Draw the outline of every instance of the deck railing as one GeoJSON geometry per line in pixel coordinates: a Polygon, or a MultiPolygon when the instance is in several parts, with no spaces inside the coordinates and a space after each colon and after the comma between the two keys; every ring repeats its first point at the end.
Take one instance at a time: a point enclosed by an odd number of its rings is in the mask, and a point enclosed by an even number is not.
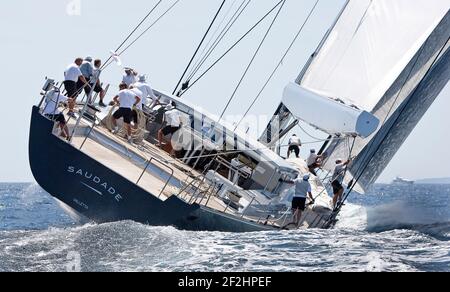
{"type": "Polygon", "coordinates": [[[170,176],[166,181],[164,186],[161,190],[160,194],[158,195],[158,199],[160,199],[168,185],[172,179],[174,175],[174,171],[173,168],[172,168],[166,164],[152,157],[152,158],[149,159],[144,169],[136,183],[136,185],[139,185],[140,182],[150,166],[152,165],[152,162],[155,162],[162,166],[168,170],[170,174],[170,176]]]}

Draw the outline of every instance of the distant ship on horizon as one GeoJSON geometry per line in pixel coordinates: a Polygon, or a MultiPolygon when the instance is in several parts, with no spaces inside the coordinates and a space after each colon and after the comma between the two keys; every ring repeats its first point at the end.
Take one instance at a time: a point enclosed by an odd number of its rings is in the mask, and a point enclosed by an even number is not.
{"type": "Polygon", "coordinates": [[[414,185],[415,183],[415,181],[407,179],[400,177],[398,177],[394,179],[392,183],[394,185],[402,186],[407,185],[414,185]]]}

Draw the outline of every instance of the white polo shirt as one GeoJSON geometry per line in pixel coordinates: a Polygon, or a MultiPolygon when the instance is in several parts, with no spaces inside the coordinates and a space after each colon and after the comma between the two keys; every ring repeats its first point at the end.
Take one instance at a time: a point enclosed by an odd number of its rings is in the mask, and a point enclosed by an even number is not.
{"type": "Polygon", "coordinates": [[[300,138],[296,136],[292,136],[289,140],[289,145],[292,146],[300,146],[302,144],[300,138]]]}
{"type": "Polygon", "coordinates": [[[169,126],[174,127],[180,127],[181,125],[181,116],[180,112],[176,109],[172,109],[172,110],[166,112],[165,115],[165,120],[169,126]]]}
{"type": "Polygon", "coordinates": [[[136,101],[136,98],[137,94],[132,91],[128,89],[124,89],[126,90],[121,90],[118,95],[120,104],[120,108],[125,108],[132,109],[136,101]]]}
{"type": "Polygon", "coordinates": [[[80,76],[82,76],[81,70],[77,64],[73,63],[68,67],[64,73],[65,79],[65,81],[70,81],[77,82],[80,76]]]}

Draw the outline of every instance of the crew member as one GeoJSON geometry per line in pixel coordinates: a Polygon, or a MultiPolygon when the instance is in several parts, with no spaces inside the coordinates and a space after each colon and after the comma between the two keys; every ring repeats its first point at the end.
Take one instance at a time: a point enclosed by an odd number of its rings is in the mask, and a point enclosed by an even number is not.
{"type": "Polygon", "coordinates": [[[307,174],[302,177],[300,176],[295,180],[291,181],[295,186],[295,193],[292,202],[292,211],[294,215],[294,220],[293,224],[298,227],[304,211],[305,211],[307,198],[309,196],[312,204],[314,204],[314,199],[312,193],[312,189],[311,185],[309,181],[311,175],[307,174]]]}
{"type": "Polygon", "coordinates": [[[333,208],[337,208],[337,203],[342,200],[342,198],[344,191],[343,183],[348,166],[351,162],[351,160],[349,160],[345,162],[344,163],[342,159],[338,159],[336,162],[336,166],[332,177],[332,184],[334,197],[333,198],[333,208]]]}
{"type": "Polygon", "coordinates": [[[289,140],[289,146],[287,156],[288,160],[290,158],[290,154],[293,152],[295,152],[296,157],[299,158],[300,158],[300,148],[302,145],[300,138],[295,134],[293,134],[291,138],[289,140]]]}
{"type": "Polygon", "coordinates": [[[126,84],[122,83],[119,87],[120,91],[113,99],[115,103],[119,105],[119,109],[114,113],[112,119],[112,123],[114,128],[112,133],[116,134],[120,131],[117,126],[117,120],[123,118],[123,119],[127,133],[126,139],[131,143],[132,141],[131,121],[132,119],[132,109],[140,103],[140,99],[133,91],[129,90],[126,84]]]}
{"type": "MultiPolygon", "coordinates": [[[[166,124],[166,126],[158,132],[158,140],[159,142],[158,147],[162,147],[163,137],[166,136],[172,135],[172,138],[175,133],[181,129],[182,125],[182,120],[181,113],[177,110],[175,101],[171,103],[166,107],[166,111],[164,115],[164,121],[166,124]]],[[[169,143],[170,143],[171,155],[175,155],[174,154],[172,142],[171,139],[169,143]]]]}
{"type": "Polygon", "coordinates": [[[311,149],[310,154],[310,155],[307,160],[307,165],[310,172],[312,174],[315,176],[317,176],[316,169],[321,167],[321,163],[322,157],[321,155],[317,155],[315,149],[311,149]]]}

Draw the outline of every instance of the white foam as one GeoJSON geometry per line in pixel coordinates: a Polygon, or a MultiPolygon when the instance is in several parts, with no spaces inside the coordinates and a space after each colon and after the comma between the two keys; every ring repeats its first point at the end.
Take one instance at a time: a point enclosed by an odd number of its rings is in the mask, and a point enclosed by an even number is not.
{"type": "Polygon", "coordinates": [[[367,226],[367,210],[365,207],[351,204],[347,203],[342,210],[339,217],[339,220],[336,226],[337,229],[366,230],[367,226]]]}

